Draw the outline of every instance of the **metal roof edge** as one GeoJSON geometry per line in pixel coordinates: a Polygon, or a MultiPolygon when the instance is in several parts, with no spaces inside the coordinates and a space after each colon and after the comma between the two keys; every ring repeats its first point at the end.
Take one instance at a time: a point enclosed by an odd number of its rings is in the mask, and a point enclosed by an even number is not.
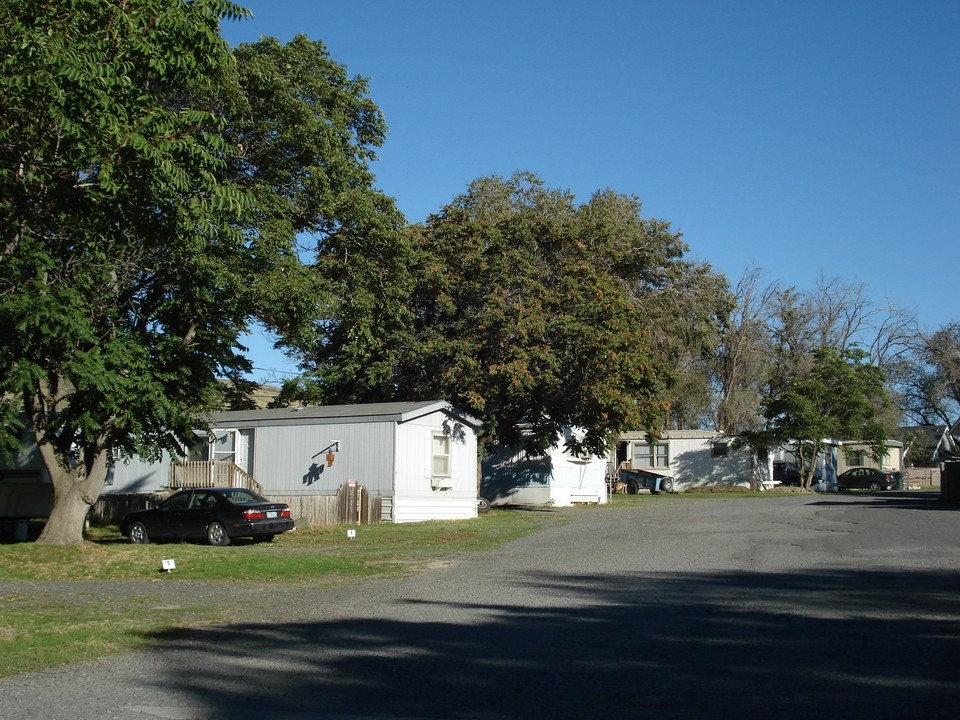
{"type": "Polygon", "coordinates": [[[303,423],[312,421],[326,423],[392,422],[404,423],[435,412],[443,412],[475,428],[480,426],[479,421],[464,413],[460,413],[448,401],[432,400],[428,401],[401,401],[397,402],[275,408],[218,412],[209,414],[206,419],[212,427],[221,427],[226,425],[303,423]]]}

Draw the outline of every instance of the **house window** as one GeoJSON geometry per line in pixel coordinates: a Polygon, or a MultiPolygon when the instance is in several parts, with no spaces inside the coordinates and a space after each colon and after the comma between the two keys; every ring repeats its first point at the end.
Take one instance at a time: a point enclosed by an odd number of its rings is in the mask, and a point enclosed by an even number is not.
{"type": "Polygon", "coordinates": [[[712,444],[712,457],[726,457],[729,453],[729,444],[722,442],[716,442],[712,444]]]}
{"type": "Polygon", "coordinates": [[[449,477],[451,474],[451,464],[450,437],[445,435],[433,435],[432,448],[432,473],[434,477],[449,477]]]}
{"type": "Polygon", "coordinates": [[[669,445],[666,443],[658,443],[654,444],[644,443],[634,443],[633,467],[637,468],[654,467],[669,467],[669,445]]]}
{"type": "Polygon", "coordinates": [[[848,465],[852,467],[857,466],[861,466],[865,465],[865,457],[863,451],[854,451],[847,454],[847,459],[848,465]]]}

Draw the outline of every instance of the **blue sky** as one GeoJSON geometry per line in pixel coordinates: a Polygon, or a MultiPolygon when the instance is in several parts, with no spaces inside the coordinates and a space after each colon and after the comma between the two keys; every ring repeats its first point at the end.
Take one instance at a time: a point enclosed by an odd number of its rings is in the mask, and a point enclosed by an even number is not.
{"type": "MultiPolygon", "coordinates": [[[[371,96],[384,113],[390,132],[374,166],[379,188],[393,197],[410,222],[423,220],[481,176],[533,170],[551,187],[571,189],[582,201],[601,188],[639,196],[646,216],[666,220],[683,233],[693,258],[708,261],[734,283],[749,265],[763,267],[767,279],[810,288],[820,274],[866,285],[870,298],[917,312],[921,326],[929,330],[959,319],[955,281],[960,265],[960,2],[949,0],[711,1],[707,0],[617,1],[371,1],[239,0],[254,12],[253,20],[224,24],[224,36],[233,44],[268,35],[288,40],[300,32],[323,42],[350,74],[371,78],[371,96]]],[[[248,340],[256,368],[290,370],[259,333],[248,340]]]]}

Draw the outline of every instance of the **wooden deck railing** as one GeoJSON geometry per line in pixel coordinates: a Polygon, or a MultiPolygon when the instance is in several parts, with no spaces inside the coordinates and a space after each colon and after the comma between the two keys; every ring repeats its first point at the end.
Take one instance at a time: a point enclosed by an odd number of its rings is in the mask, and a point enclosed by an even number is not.
{"type": "Polygon", "coordinates": [[[171,465],[169,486],[173,489],[207,487],[242,487],[263,495],[263,487],[249,474],[232,462],[228,461],[188,461],[171,465]]]}

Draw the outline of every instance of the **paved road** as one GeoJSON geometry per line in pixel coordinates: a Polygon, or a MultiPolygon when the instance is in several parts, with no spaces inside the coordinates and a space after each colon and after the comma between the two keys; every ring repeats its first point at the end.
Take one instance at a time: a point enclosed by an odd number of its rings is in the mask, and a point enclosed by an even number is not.
{"type": "Polygon", "coordinates": [[[665,497],[642,509],[562,511],[570,520],[482,556],[471,556],[404,580],[378,580],[332,590],[264,591],[264,617],[277,613],[279,623],[241,623],[170,635],[152,649],[70,668],[0,681],[0,718],[275,720],[351,718],[794,718],[956,718],[960,707],[960,508],[939,503],[935,495],[854,495],[698,500],[665,497]]]}

